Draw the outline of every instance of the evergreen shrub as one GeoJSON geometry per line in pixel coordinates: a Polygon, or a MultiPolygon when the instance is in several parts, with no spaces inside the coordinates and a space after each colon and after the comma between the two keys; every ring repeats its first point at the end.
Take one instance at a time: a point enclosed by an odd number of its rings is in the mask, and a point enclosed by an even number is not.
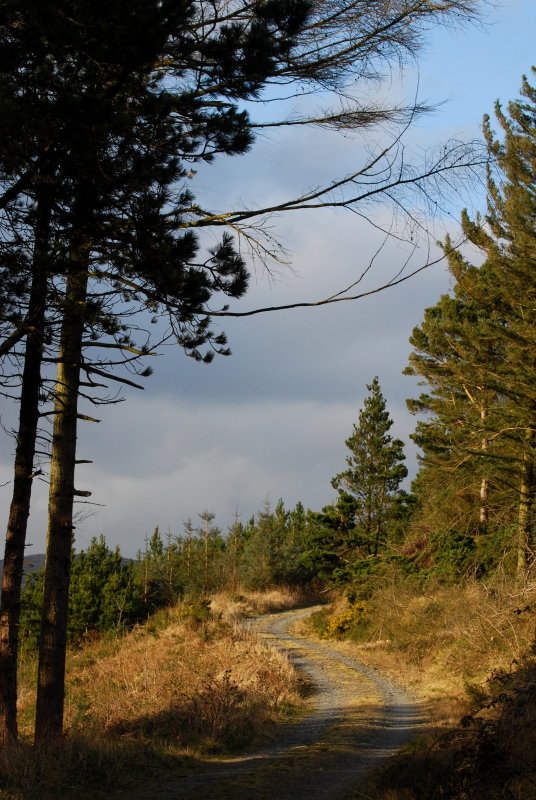
{"type": "Polygon", "coordinates": [[[310,626],[314,633],[321,638],[330,639],[342,639],[356,634],[358,629],[363,626],[367,619],[370,611],[369,607],[364,601],[351,601],[343,611],[335,614],[330,614],[328,609],[323,609],[310,616],[310,626]]]}
{"type": "Polygon", "coordinates": [[[434,565],[429,571],[429,577],[437,579],[440,583],[451,584],[456,583],[462,577],[470,574],[474,574],[477,570],[476,547],[474,538],[456,530],[449,530],[435,533],[431,535],[429,542],[433,557],[434,565]]]}
{"type": "Polygon", "coordinates": [[[325,638],[335,638],[339,639],[344,638],[351,633],[367,619],[369,609],[366,603],[362,602],[355,602],[341,613],[333,616],[329,621],[326,629],[325,638]]]}
{"type": "Polygon", "coordinates": [[[478,573],[480,577],[491,575],[501,568],[508,575],[514,575],[517,564],[517,553],[515,549],[516,533],[511,527],[505,526],[491,531],[476,542],[476,558],[478,566],[478,573]]]}

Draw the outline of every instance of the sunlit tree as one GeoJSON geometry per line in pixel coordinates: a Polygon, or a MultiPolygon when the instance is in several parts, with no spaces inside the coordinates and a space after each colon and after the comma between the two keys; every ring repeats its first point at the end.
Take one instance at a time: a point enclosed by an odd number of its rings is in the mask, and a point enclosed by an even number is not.
{"type": "Polygon", "coordinates": [[[367,552],[377,556],[381,545],[385,542],[390,512],[398,495],[400,484],[408,473],[404,463],[403,441],[390,436],[389,431],[393,423],[388,411],[377,377],[368,387],[369,393],[359,414],[358,424],[353,426],[353,433],[345,442],[351,454],[347,457],[348,469],[335,477],[332,482],[333,487],[354,497],[357,501],[355,513],[357,529],[361,535],[367,552]]]}

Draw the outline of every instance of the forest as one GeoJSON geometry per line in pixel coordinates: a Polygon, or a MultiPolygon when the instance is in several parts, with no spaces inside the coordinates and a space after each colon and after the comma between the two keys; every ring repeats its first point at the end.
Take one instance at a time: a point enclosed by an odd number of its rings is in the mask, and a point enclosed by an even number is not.
{"type": "MultiPolygon", "coordinates": [[[[447,239],[444,246],[453,280],[453,290],[424,312],[424,321],[414,328],[410,341],[413,349],[405,373],[421,377],[425,391],[406,403],[418,420],[412,437],[420,449],[418,473],[408,492],[400,487],[407,475],[403,442],[388,433],[393,423],[377,377],[367,386],[368,394],[346,444],[349,453],[345,470],[331,479],[335,501],[319,510],[305,509],[301,503],[288,510],[281,498],[274,509],[268,504],[246,523],[237,519],[227,532],[220,531],[210,510],[200,512],[197,521],[187,520],[181,533],[154,531],[136,561],[124,562],[118,549],[110,551],[103,536],[73,558],[69,623],[71,636],[130,625],[159,608],[172,605],[186,596],[203,596],[240,587],[263,590],[275,585],[354,587],[393,567],[424,588],[433,581],[450,584],[469,576],[488,581],[502,573],[515,585],[524,586],[532,569],[536,447],[535,412],[534,189],[536,182],[536,90],[524,79],[521,100],[510,103],[507,115],[498,106],[495,113],[504,137],[496,137],[486,116],[483,131],[499,172],[488,174],[488,212],[474,220],[462,216],[464,236],[482,255],[475,265],[447,239]]],[[[23,638],[33,641],[32,620],[37,624],[43,589],[43,572],[30,575],[24,591],[23,638]]]]}
{"type": "MultiPolygon", "coordinates": [[[[412,352],[404,372],[421,377],[422,394],[406,401],[417,420],[413,439],[420,446],[419,470],[408,491],[401,487],[407,475],[403,442],[390,434],[392,423],[387,401],[375,376],[347,441],[346,467],[331,480],[335,501],[322,509],[286,508],[282,498],[273,509],[268,504],[244,524],[238,517],[225,533],[216,525],[215,514],[201,511],[196,521],[185,521],[183,532],[161,532],[157,527],[134,562],[107,547],[104,537],[94,539],[86,550],[73,553],[67,638],[73,648],[95,637],[116,636],[175,608],[195,627],[223,624],[215,596],[245,603],[249,593],[291,586],[298,599],[327,598],[330,603],[311,617],[311,629],[321,639],[348,640],[366,646],[376,643],[388,650],[379,664],[384,668],[394,656],[408,671],[417,667],[433,687],[433,662],[445,648],[449,654],[442,671],[464,681],[465,713],[463,735],[455,727],[424,765],[418,749],[415,764],[397,762],[371,790],[375,796],[426,799],[441,791],[446,797],[532,797],[534,754],[530,753],[536,696],[534,689],[535,340],[534,263],[536,91],[524,78],[521,99],[510,103],[506,114],[497,106],[495,115],[504,133],[500,139],[493,135],[489,118],[483,124],[489,150],[496,160],[496,170],[488,173],[488,207],[485,214],[473,220],[465,214],[461,222],[467,240],[481,256],[474,263],[448,240],[443,243],[454,283],[451,292],[425,311],[423,321],[411,333],[412,352]],[[493,751],[493,771],[487,766],[488,751],[493,751]]],[[[20,648],[31,657],[40,631],[44,570],[29,575],[22,594],[20,648]]]]}
{"type": "MultiPolygon", "coordinates": [[[[1,10],[0,142],[0,349],[2,394],[20,408],[0,602],[0,789],[1,800],[88,797],[130,784],[139,764],[156,774],[196,769],[196,761],[246,748],[304,710],[311,690],[285,657],[262,644],[239,620],[316,604],[301,635],[359,649],[360,658],[409,686],[428,705],[432,729],[359,790],[378,800],[426,800],[431,797],[529,800],[535,785],[534,501],[536,490],[535,342],[536,72],[522,79],[520,97],[483,118],[483,145],[447,143],[430,163],[407,165],[398,137],[353,172],[273,206],[221,211],[206,209],[193,193],[194,166],[248,152],[260,128],[281,125],[317,126],[345,133],[378,125],[402,131],[428,109],[417,104],[389,107],[354,99],[349,86],[381,79],[380,65],[415,58],[428,25],[475,20],[483,2],[252,2],[137,2],[98,9],[90,1],[6,2],[1,10]],[[76,544],[74,503],[92,494],[75,483],[78,425],[97,420],[82,410],[83,401],[96,408],[117,402],[114,386],[137,388],[150,373],[147,358],[171,342],[198,362],[229,354],[225,334],[210,326],[221,316],[273,311],[230,312],[228,302],[246,295],[254,260],[270,270],[281,248],[269,230],[274,215],[321,206],[355,211],[380,198],[411,220],[414,195],[441,199],[443,177],[451,188],[485,171],[486,207],[480,214],[461,213],[460,239],[447,235],[439,245],[451,277],[451,288],[414,323],[409,361],[399,369],[418,379],[423,392],[407,400],[420,467],[409,486],[403,441],[392,436],[389,402],[374,374],[346,442],[347,458],[331,481],[333,503],[314,510],[280,500],[222,531],[209,505],[179,531],[154,529],[135,559],[126,559],[100,535],[82,550],[76,544]],[[256,124],[247,103],[272,102],[274,86],[335,98],[337,105],[301,117],[256,124]],[[47,550],[45,568],[25,574],[25,548],[33,482],[46,465],[49,487],[47,550]]],[[[319,303],[361,298],[355,286],[319,303]]]]}

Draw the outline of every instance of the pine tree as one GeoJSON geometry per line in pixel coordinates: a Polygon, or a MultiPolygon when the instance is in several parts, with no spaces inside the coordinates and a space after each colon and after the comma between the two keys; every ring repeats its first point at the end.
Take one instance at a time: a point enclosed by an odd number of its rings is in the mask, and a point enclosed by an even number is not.
{"type": "MultiPolygon", "coordinates": [[[[71,643],[79,642],[84,636],[128,627],[148,616],[143,601],[143,586],[136,571],[134,562],[123,559],[119,549],[111,550],[106,544],[104,536],[92,539],[88,548],[78,553],[73,551],[71,577],[69,592],[69,615],[68,638],[71,643]]],[[[20,623],[20,635],[25,647],[30,650],[37,647],[39,635],[44,583],[44,569],[28,574],[22,594],[22,611],[20,623]]]]}
{"type": "MultiPolygon", "coordinates": [[[[186,186],[192,163],[245,152],[253,141],[254,126],[237,102],[257,99],[264,86],[299,81],[310,88],[330,88],[347,98],[345,83],[376,75],[374,63],[414,56],[422,30],[430,23],[455,16],[471,17],[480,0],[392,4],[335,0],[317,4],[296,0],[245,3],[117,2],[98,8],[92,2],[9,0],[1,7],[0,26],[4,34],[0,62],[12,75],[2,85],[0,173],[3,203],[34,205],[43,171],[52,191],[50,230],[54,231],[54,262],[46,272],[55,300],[53,317],[62,323],[52,356],[59,365],[55,394],[48,553],[37,713],[37,737],[43,741],[61,732],[64,648],[72,531],[72,502],[77,492],[74,483],[76,424],[81,385],[103,369],[89,361],[83,335],[89,333],[90,349],[106,334],[102,347],[133,348],[128,327],[122,328],[121,315],[96,299],[110,295],[168,315],[177,340],[193,357],[209,360],[213,351],[226,352],[224,335],[210,331],[206,305],[215,292],[238,298],[247,290],[247,269],[229,234],[203,260],[193,228],[227,226],[257,248],[256,236],[247,235],[251,218],[264,218],[262,210],[217,215],[200,209],[186,186]],[[20,133],[20,149],[6,148],[14,129],[20,133]]],[[[342,129],[407,119],[415,109],[346,107],[342,110],[274,124],[314,124],[342,129]]],[[[355,181],[363,178],[364,197],[383,191],[379,186],[371,190],[366,175],[378,165],[375,160],[338,185],[350,188],[345,205],[356,203],[355,181]]],[[[333,194],[331,185],[283,204],[282,209],[322,204],[333,194]]],[[[14,615],[8,619],[8,662],[15,665],[14,615]]],[[[29,496],[26,490],[17,537],[19,554],[23,543],[29,496]]],[[[27,335],[27,323],[18,321],[3,347],[27,335]]],[[[435,165],[439,175],[448,164],[460,165],[460,150],[435,165]]],[[[14,717],[13,686],[4,695],[14,717]]],[[[28,434],[25,459],[29,463],[33,445],[28,434]]],[[[13,607],[17,604],[17,579],[12,588],[13,607]]],[[[32,413],[37,414],[35,392],[32,413]]]]}
{"type": "Polygon", "coordinates": [[[321,512],[308,511],[308,523],[304,540],[301,562],[311,575],[329,582],[342,577],[343,581],[349,577],[348,568],[359,549],[362,542],[356,527],[356,510],[359,502],[351,495],[340,490],[335,503],[323,507],[321,512]]]}
{"type": "Polygon", "coordinates": [[[423,462],[431,475],[441,470],[441,458],[447,468],[436,483],[444,481],[447,471],[482,481],[479,499],[473,490],[473,504],[479,506],[481,523],[488,504],[487,491],[493,489],[495,512],[504,522],[516,525],[517,572],[521,579],[534,552],[533,509],[536,486],[536,313],[535,290],[536,198],[536,90],[523,78],[522,99],[509,104],[507,115],[497,103],[495,113],[504,135],[501,141],[492,130],[489,117],[484,117],[484,135],[496,168],[488,173],[488,213],[471,220],[466,212],[462,213],[463,234],[482,252],[485,261],[477,268],[447,238],[444,248],[455,280],[454,297],[444,297],[435,308],[428,310],[423,325],[415,330],[411,341],[416,349],[410,359],[410,373],[424,376],[433,392],[409,403],[412,409],[433,414],[431,418],[418,426],[416,439],[424,448],[423,462]]]}
{"type": "MultiPolygon", "coordinates": [[[[493,364],[499,363],[502,357],[500,345],[487,329],[486,313],[474,298],[474,292],[468,291],[462,282],[454,284],[452,297],[444,294],[436,305],[426,310],[423,323],[414,329],[410,341],[414,349],[409,359],[410,365],[404,370],[405,374],[423,376],[430,391],[406,402],[411,413],[427,415],[418,424],[412,438],[421,449],[420,464],[433,477],[438,502],[434,503],[434,493],[424,501],[423,512],[430,522],[437,506],[441,506],[441,515],[449,518],[451,522],[475,533],[485,533],[490,515],[490,487],[497,493],[498,485],[494,459],[497,446],[490,433],[497,410],[498,396],[496,390],[490,386],[487,376],[493,364]]],[[[456,273],[462,274],[460,264],[456,273]]]]}
{"type": "Polygon", "coordinates": [[[68,636],[71,641],[76,641],[88,633],[109,631],[133,624],[145,616],[142,597],[142,586],[135,580],[133,563],[124,561],[118,548],[111,550],[106,544],[104,536],[92,539],[88,548],[74,555],[71,576],[69,595],[69,613],[68,636]]]}
{"type": "MultiPolygon", "coordinates": [[[[90,272],[109,276],[119,292],[136,298],[141,305],[170,310],[177,341],[196,358],[202,358],[200,347],[210,344],[204,360],[212,359],[212,348],[224,353],[225,336],[214,336],[200,311],[215,291],[238,298],[247,288],[247,269],[226,233],[201,266],[193,263],[199,248],[195,235],[183,229],[183,208],[192,206],[193,196],[186,190],[174,195],[175,214],[168,214],[172,185],[184,181],[187,173],[181,160],[211,160],[215,151],[230,155],[244,152],[252,142],[246,115],[236,113],[234,105],[211,108],[193,101],[188,90],[171,89],[155,66],[167,58],[175,81],[185,77],[191,67],[193,5],[167,7],[157,3],[150,7],[143,3],[138,20],[129,8],[132,30],[119,26],[112,32],[110,24],[118,10],[114,6],[108,15],[96,15],[90,3],[77,10],[77,23],[85,22],[95,32],[91,40],[78,41],[76,30],[68,30],[74,41],[58,40],[55,29],[50,36],[57,48],[49,54],[58,66],[59,84],[48,94],[58,103],[68,103],[69,115],[61,119],[74,143],[59,170],[68,188],[62,230],[66,259],[62,322],[57,357],[58,364],[52,440],[47,551],[36,709],[36,740],[45,741],[61,732],[73,505],[74,496],[79,493],[74,484],[79,391],[84,368],[90,373],[95,368],[84,366],[84,333],[88,331],[93,348],[99,323],[106,318],[89,292],[90,272]],[[77,62],[76,82],[65,80],[65,50],[69,47],[68,69],[77,62]],[[144,36],[137,49],[132,47],[132,33],[138,38],[144,36]],[[93,123],[88,131],[88,115],[93,123]]],[[[228,83],[227,97],[253,96],[291,43],[291,34],[303,21],[306,8],[300,0],[283,9],[275,5],[252,16],[248,27],[227,30],[225,25],[208,35],[201,46],[207,58],[200,69],[205,83],[228,83]],[[251,60],[256,62],[255,78],[251,76],[251,60]]]]}
{"type": "Polygon", "coordinates": [[[380,548],[385,543],[390,513],[398,493],[400,484],[408,473],[404,464],[403,441],[391,437],[388,433],[393,423],[386,408],[386,403],[376,376],[371,384],[366,386],[370,394],[365,400],[363,408],[359,411],[359,424],[353,426],[353,433],[345,442],[351,453],[347,458],[348,469],[334,478],[332,484],[340,493],[345,492],[357,499],[356,526],[368,554],[377,556],[380,548]]]}
{"type": "MultiPolygon", "coordinates": [[[[487,311],[487,324],[490,335],[496,337],[503,351],[503,358],[489,373],[489,384],[504,398],[494,432],[495,439],[501,438],[507,446],[510,472],[514,477],[510,487],[517,493],[517,528],[518,576],[522,578],[533,554],[534,499],[536,492],[536,300],[535,292],[536,236],[536,90],[523,75],[521,94],[523,99],[509,103],[507,115],[496,103],[495,114],[504,134],[501,141],[492,130],[489,118],[484,117],[484,132],[490,152],[496,160],[499,170],[497,179],[490,170],[488,181],[488,214],[472,222],[465,212],[462,217],[463,233],[486,255],[485,268],[490,275],[478,295],[479,302],[487,311]]],[[[460,260],[453,254],[451,263],[454,269],[460,260]]]]}

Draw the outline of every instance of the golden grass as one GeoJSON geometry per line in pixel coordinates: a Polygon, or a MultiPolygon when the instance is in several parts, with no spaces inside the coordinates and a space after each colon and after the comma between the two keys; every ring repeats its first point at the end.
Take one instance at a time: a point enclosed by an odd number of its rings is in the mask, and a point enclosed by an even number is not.
{"type": "Polygon", "coordinates": [[[455,800],[533,800],[536,795],[536,661],[533,655],[517,663],[509,673],[496,673],[485,686],[486,691],[471,713],[467,714],[458,725],[435,736],[429,736],[399,755],[380,773],[370,779],[368,785],[354,797],[372,797],[376,800],[428,800],[432,797],[447,797],[455,800]]]}
{"type": "MultiPolygon", "coordinates": [[[[362,660],[383,670],[415,692],[423,699],[434,702],[440,698],[450,703],[466,696],[467,686],[483,684],[494,669],[506,669],[526,652],[534,638],[534,620],[532,609],[536,607],[536,585],[516,591],[506,585],[489,590],[483,583],[469,581],[462,585],[438,588],[424,592],[394,579],[391,584],[377,589],[367,601],[371,609],[368,619],[354,630],[351,647],[356,648],[362,660]]],[[[333,614],[339,615],[345,601],[339,600],[333,608],[333,614]]]]}
{"type": "MultiPolygon", "coordinates": [[[[353,796],[378,800],[428,800],[435,797],[448,797],[454,800],[527,800],[536,798],[536,661],[534,657],[536,586],[530,584],[518,590],[506,583],[490,587],[475,581],[452,587],[438,587],[421,592],[409,584],[394,580],[376,589],[367,601],[373,609],[367,621],[353,631],[354,640],[329,645],[352,653],[364,662],[376,667],[407,687],[422,700],[430,714],[431,724],[427,734],[407,749],[353,796]]],[[[331,610],[334,615],[340,614],[345,601],[340,598],[331,610]]]]}
{"type": "Polygon", "coordinates": [[[192,630],[179,620],[154,635],[140,629],[128,635],[119,651],[77,672],[71,681],[67,718],[68,727],[77,729],[79,724],[97,726],[108,732],[135,737],[158,736],[188,746],[204,738],[213,747],[229,744],[240,744],[240,740],[251,736],[262,722],[285,701],[296,700],[292,693],[292,671],[287,661],[274,651],[268,650],[252,635],[238,628],[230,628],[223,633],[216,622],[208,622],[201,630],[192,630]]]}
{"type": "MultiPolygon", "coordinates": [[[[229,751],[254,742],[267,734],[271,725],[301,703],[299,678],[285,656],[265,646],[256,635],[223,618],[223,611],[208,612],[207,603],[200,602],[165,610],[121,638],[97,640],[69,653],[65,718],[66,738],[61,753],[38,753],[29,746],[35,697],[31,664],[24,667],[22,674],[20,720],[23,739],[22,747],[4,750],[0,758],[0,800],[71,797],[99,797],[98,790],[155,770],[171,769],[217,751],[229,751]]],[[[248,599],[248,607],[275,607],[278,602],[292,603],[290,591],[248,599]]]]}
{"type": "Polygon", "coordinates": [[[211,609],[215,615],[220,615],[225,622],[234,622],[247,617],[252,617],[280,611],[285,611],[306,606],[316,601],[316,597],[312,597],[310,592],[305,589],[294,587],[283,586],[260,592],[256,592],[244,590],[238,590],[230,594],[224,592],[211,596],[211,609]]]}

